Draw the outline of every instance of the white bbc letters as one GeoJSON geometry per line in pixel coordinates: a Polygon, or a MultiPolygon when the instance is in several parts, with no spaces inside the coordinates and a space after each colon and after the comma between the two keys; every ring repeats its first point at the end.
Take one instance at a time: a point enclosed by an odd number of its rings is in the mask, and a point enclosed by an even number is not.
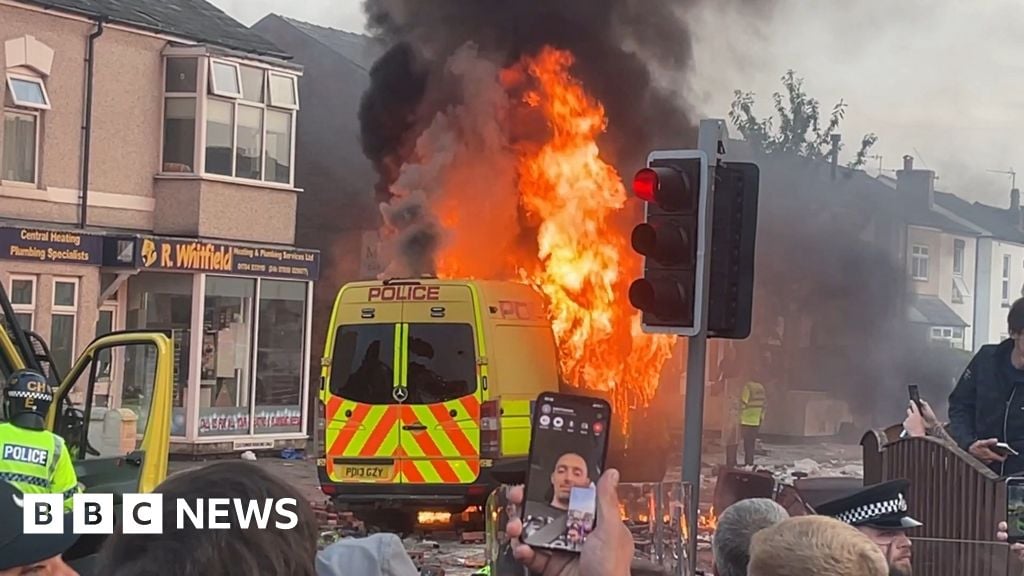
{"type": "MultiPolygon", "coordinates": [[[[70,527],[64,509],[64,499],[62,494],[24,494],[18,502],[22,507],[24,533],[29,534],[61,534],[70,529],[76,534],[113,534],[118,524],[125,534],[161,534],[165,530],[163,494],[146,494],[124,493],[118,519],[113,494],[81,493],[74,495],[70,527]]],[[[178,530],[185,529],[188,522],[193,529],[206,530],[230,529],[234,526],[243,529],[267,529],[271,524],[278,529],[293,529],[298,525],[297,502],[294,498],[271,500],[223,498],[199,499],[170,499],[167,504],[177,509],[166,513],[174,515],[178,530]]]]}
{"type": "Polygon", "coordinates": [[[81,493],[74,496],[73,505],[73,531],[78,534],[112,534],[115,523],[115,510],[113,494],[103,494],[81,493]]]}
{"type": "Polygon", "coordinates": [[[161,534],[163,530],[163,494],[123,494],[121,527],[125,534],[161,534]]]}
{"type": "Polygon", "coordinates": [[[65,530],[63,508],[63,496],[59,494],[31,494],[25,493],[23,497],[23,518],[24,530],[26,534],[62,534],[65,530]]]}

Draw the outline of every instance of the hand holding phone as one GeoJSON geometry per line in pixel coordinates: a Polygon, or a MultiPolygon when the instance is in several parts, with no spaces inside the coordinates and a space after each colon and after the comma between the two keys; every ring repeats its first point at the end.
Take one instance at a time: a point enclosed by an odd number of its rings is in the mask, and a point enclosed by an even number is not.
{"type": "Polygon", "coordinates": [[[1004,442],[998,442],[991,447],[991,450],[997,454],[1008,457],[1009,455],[1015,456],[1019,456],[1019,453],[1015,450],[1008,444],[1004,442]]]}
{"type": "Polygon", "coordinates": [[[923,410],[920,397],[918,385],[913,384],[908,386],[908,391],[910,399],[917,407],[919,412],[923,414],[923,410]]]}
{"type": "Polygon", "coordinates": [[[550,393],[542,393],[535,402],[529,459],[529,471],[522,510],[523,542],[534,548],[579,552],[588,535],[593,532],[597,521],[596,482],[604,470],[609,437],[611,407],[606,401],[594,398],[550,393]]]}
{"type": "Polygon", "coordinates": [[[1024,477],[1011,477],[1006,480],[1007,494],[1007,503],[1006,518],[1008,543],[1013,543],[1024,542],[1024,477]]]}

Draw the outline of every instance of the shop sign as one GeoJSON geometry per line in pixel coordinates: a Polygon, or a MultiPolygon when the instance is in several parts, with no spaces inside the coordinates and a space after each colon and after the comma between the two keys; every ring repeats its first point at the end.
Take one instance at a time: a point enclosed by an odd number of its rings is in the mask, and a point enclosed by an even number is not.
{"type": "Polygon", "coordinates": [[[275,440],[237,440],[233,442],[233,450],[236,451],[252,450],[273,449],[275,446],[275,440]]]}
{"type": "Polygon", "coordinates": [[[0,259],[27,260],[48,263],[99,265],[103,263],[104,236],[72,231],[11,227],[0,227],[0,259]]]}
{"type": "MultiPolygon", "coordinates": [[[[215,408],[201,408],[199,416],[199,434],[209,436],[240,434],[247,434],[249,430],[250,420],[248,408],[239,408],[232,407],[223,409],[215,408]]],[[[290,428],[298,432],[301,428],[301,411],[299,407],[257,407],[255,413],[255,429],[256,433],[281,430],[290,428]]]]}
{"type": "Polygon", "coordinates": [[[154,237],[142,237],[139,253],[141,268],[249,275],[309,280],[317,280],[319,272],[319,252],[315,251],[290,248],[244,246],[198,240],[177,239],[154,237]]]}

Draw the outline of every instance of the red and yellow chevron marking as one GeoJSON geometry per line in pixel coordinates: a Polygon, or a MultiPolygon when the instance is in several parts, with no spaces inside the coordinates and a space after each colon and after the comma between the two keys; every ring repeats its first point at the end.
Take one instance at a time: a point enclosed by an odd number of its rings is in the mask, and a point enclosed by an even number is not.
{"type": "Polygon", "coordinates": [[[326,468],[328,476],[335,481],[340,480],[335,473],[333,459],[338,458],[392,458],[399,447],[399,423],[400,407],[393,405],[371,405],[358,403],[332,397],[327,406],[328,415],[333,411],[334,416],[328,416],[326,435],[326,468]],[[345,410],[351,410],[351,417],[344,416],[345,410]]]}
{"type": "Polygon", "coordinates": [[[459,484],[472,483],[478,478],[480,469],[479,450],[479,401],[472,396],[440,404],[402,406],[401,418],[403,425],[420,424],[428,428],[422,431],[402,430],[401,443],[405,457],[401,466],[403,483],[436,483],[459,484]],[[449,415],[451,410],[456,410],[456,418],[449,415]]]}

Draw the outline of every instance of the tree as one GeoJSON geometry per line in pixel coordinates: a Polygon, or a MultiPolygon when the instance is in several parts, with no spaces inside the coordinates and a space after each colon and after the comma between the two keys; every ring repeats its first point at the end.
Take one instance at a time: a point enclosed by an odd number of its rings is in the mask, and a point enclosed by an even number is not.
{"type": "MultiPolygon", "coordinates": [[[[778,120],[778,127],[774,126],[775,117],[760,119],[754,114],[755,96],[753,92],[736,91],[729,115],[730,120],[747,141],[768,153],[781,152],[795,154],[812,159],[825,159],[831,152],[831,136],[836,133],[844,116],[847,105],[842,99],[833,107],[826,126],[822,127],[819,102],[805,93],[803,86],[803,78],[797,77],[792,69],[780,78],[786,92],[786,102],[778,91],[773,94],[774,107],[778,120]]],[[[877,142],[877,135],[870,133],[862,138],[860,147],[854,159],[846,165],[852,169],[859,169],[866,162],[869,150],[877,142]]]]}

